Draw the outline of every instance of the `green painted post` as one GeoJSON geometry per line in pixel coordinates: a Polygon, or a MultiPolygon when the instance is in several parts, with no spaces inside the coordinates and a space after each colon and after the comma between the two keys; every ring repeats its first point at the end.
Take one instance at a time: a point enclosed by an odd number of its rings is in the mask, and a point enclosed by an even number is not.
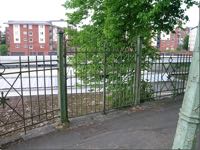
{"type": "Polygon", "coordinates": [[[194,149],[197,133],[200,123],[200,109],[199,104],[200,106],[199,99],[200,101],[199,92],[199,87],[200,81],[199,83],[200,78],[199,73],[199,63],[200,63],[199,59],[200,55],[199,44],[199,27],[197,33],[197,34],[194,51],[193,54],[192,63],[190,67],[190,71],[187,85],[186,90],[183,101],[182,108],[180,109],[179,118],[178,122],[175,136],[173,145],[172,149],[194,149]]]}
{"type": "Polygon", "coordinates": [[[69,122],[68,117],[67,100],[67,96],[66,79],[65,69],[66,59],[64,45],[64,33],[65,32],[61,31],[57,34],[59,34],[58,39],[58,94],[60,106],[61,111],[60,109],[61,123],[68,125],[69,122]]]}
{"type": "Polygon", "coordinates": [[[141,57],[142,51],[141,53],[142,47],[141,37],[138,37],[137,42],[136,61],[135,76],[135,84],[134,89],[135,93],[134,91],[135,97],[135,105],[140,104],[140,94],[141,78],[141,57]]]}

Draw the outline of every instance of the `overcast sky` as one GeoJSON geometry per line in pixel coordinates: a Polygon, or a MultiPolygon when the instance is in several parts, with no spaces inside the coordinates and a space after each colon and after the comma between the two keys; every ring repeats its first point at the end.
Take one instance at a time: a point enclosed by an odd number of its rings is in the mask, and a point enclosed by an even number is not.
{"type": "MultiPolygon", "coordinates": [[[[3,23],[8,21],[9,20],[35,20],[39,21],[48,20],[53,20],[66,19],[65,15],[66,11],[64,7],[62,5],[67,0],[0,0],[0,26],[1,26],[0,30],[3,30],[4,26],[3,23]]],[[[187,23],[187,26],[192,27],[198,25],[199,14],[198,9],[197,7],[192,7],[187,13],[189,16],[190,20],[191,21],[187,23]]],[[[66,23],[62,23],[62,27],[64,24],[66,23]]]]}

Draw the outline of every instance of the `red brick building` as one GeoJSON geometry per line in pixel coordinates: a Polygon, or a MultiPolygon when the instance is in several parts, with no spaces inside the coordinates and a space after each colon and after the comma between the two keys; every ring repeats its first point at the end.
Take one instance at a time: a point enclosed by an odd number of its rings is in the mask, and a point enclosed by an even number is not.
{"type": "Polygon", "coordinates": [[[9,47],[9,54],[12,55],[45,55],[52,54],[56,53],[57,45],[57,33],[59,28],[55,26],[54,27],[50,21],[8,21],[8,26],[6,29],[6,41],[9,47]]]}
{"type": "Polygon", "coordinates": [[[172,33],[172,32],[169,34],[161,33],[160,37],[159,48],[161,51],[170,50],[176,50],[177,48],[181,48],[181,45],[183,45],[184,38],[189,34],[189,28],[185,28],[184,30],[179,28],[176,28],[175,31],[175,33],[172,33]]]}

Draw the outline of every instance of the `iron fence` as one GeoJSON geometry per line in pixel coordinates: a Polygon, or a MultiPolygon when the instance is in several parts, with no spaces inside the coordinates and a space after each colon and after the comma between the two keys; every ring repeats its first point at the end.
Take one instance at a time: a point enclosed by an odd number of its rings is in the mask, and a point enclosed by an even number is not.
{"type": "MultiPolygon", "coordinates": [[[[0,90],[1,94],[0,99],[0,137],[11,134],[18,131],[26,131],[56,120],[56,118],[60,117],[60,108],[58,100],[58,64],[57,56],[24,56],[18,57],[14,56],[15,60],[11,61],[8,59],[0,59],[0,90]]],[[[125,51],[121,52],[109,51],[96,52],[82,51],[75,50],[74,54],[66,52],[66,64],[65,62],[66,73],[65,77],[66,85],[68,112],[69,117],[72,118],[96,112],[103,112],[104,114],[110,110],[135,105],[135,97],[137,90],[135,90],[136,76],[136,59],[137,55],[132,51],[125,51]]],[[[166,56],[162,54],[156,59],[148,57],[141,61],[141,87],[140,102],[155,100],[159,100],[163,97],[168,96],[175,96],[184,93],[187,82],[187,78],[191,61],[191,56],[186,54],[182,54],[174,56],[166,56]]]]}
{"type": "Polygon", "coordinates": [[[47,56],[27,56],[15,57],[9,56],[5,59],[1,59],[0,68],[0,90],[1,94],[0,99],[0,137],[4,135],[12,134],[17,131],[24,131],[26,134],[26,131],[39,126],[47,121],[52,120],[58,116],[58,111],[59,109],[57,101],[57,57],[47,56]],[[15,60],[12,62],[13,57],[15,60]]]}
{"type": "Polygon", "coordinates": [[[136,86],[137,80],[141,80],[140,85],[140,102],[154,100],[158,100],[162,98],[171,96],[174,97],[178,95],[183,94],[186,87],[188,72],[189,74],[189,68],[191,61],[191,56],[187,54],[167,55],[161,54],[156,58],[147,57],[141,60],[141,75],[138,79],[136,75],[136,61],[137,55],[132,51],[125,51],[121,52],[111,51],[100,52],[82,51],[76,50],[73,56],[68,57],[66,65],[67,65],[67,83],[68,107],[69,117],[75,117],[96,112],[101,112],[105,113],[110,110],[130,106],[136,104],[136,95],[138,91],[136,86]]]}

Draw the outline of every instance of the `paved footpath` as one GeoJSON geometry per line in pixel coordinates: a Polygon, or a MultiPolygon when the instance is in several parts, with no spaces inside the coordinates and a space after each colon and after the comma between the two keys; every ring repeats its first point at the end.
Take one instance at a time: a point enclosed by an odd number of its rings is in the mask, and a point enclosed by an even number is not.
{"type": "Polygon", "coordinates": [[[17,150],[38,149],[44,150],[47,149],[171,149],[178,117],[178,113],[181,106],[182,101],[178,100],[161,100],[163,101],[149,103],[142,105],[142,107],[135,108],[131,108],[124,110],[117,111],[108,113],[107,115],[96,114],[81,118],[72,120],[71,123],[72,129],[60,129],[43,136],[37,137],[15,144],[10,145],[9,149],[17,150]],[[82,124],[80,120],[84,120],[82,124]]]}

